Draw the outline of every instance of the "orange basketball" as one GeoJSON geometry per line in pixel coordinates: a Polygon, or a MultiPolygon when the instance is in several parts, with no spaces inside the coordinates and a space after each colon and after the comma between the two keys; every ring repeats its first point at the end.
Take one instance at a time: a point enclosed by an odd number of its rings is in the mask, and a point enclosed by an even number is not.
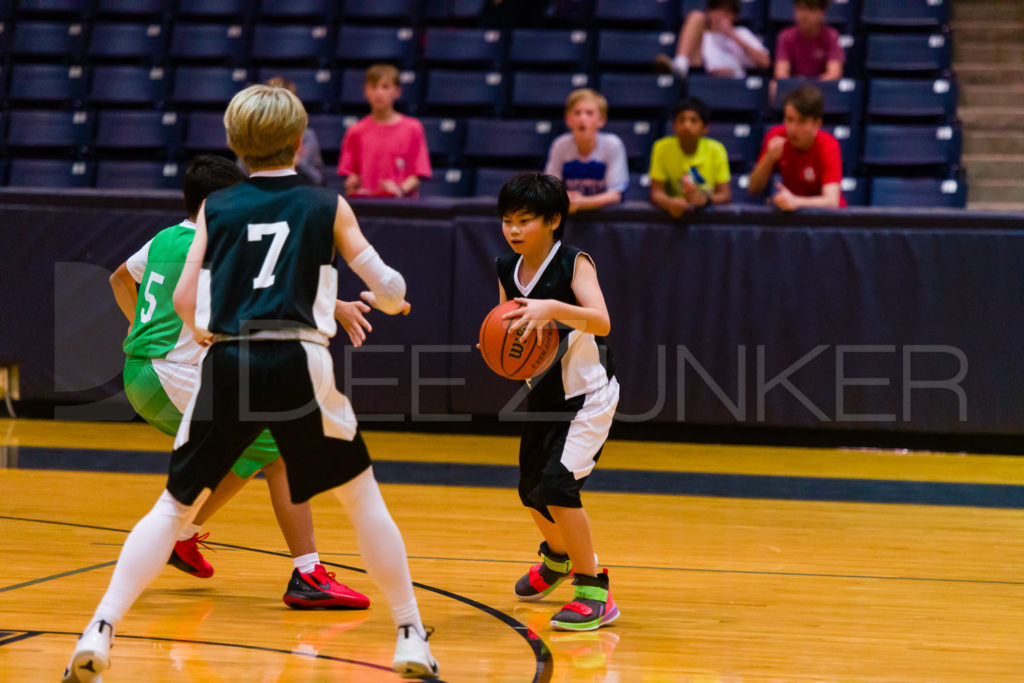
{"type": "Polygon", "coordinates": [[[496,373],[509,379],[523,380],[535,377],[547,370],[557,356],[559,337],[555,323],[550,321],[534,333],[530,333],[524,340],[520,330],[511,333],[508,328],[513,321],[501,319],[503,315],[521,305],[513,301],[508,301],[493,308],[486,316],[481,326],[479,337],[480,349],[485,363],[496,373]]]}

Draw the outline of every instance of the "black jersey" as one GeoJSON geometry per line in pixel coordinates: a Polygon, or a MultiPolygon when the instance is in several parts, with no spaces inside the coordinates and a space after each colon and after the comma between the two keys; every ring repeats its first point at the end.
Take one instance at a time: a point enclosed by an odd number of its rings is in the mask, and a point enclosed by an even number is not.
{"type": "MultiPolygon", "coordinates": [[[[558,360],[539,378],[529,382],[528,408],[533,409],[558,406],[567,399],[589,393],[606,385],[613,374],[612,357],[604,338],[580,331],[558,323],[559,339],[558,360]]],[[[502,255],[496,261],[499,280],[507,300],[522,297],[541,299],[554,299],[574,305],[579,305],[571,286],[577,258],[581,255],[593,263],[593,258],[577,248],[556,242],[541,268],[530,283],[521,283],[517,277],[521,257],[514,253],[502,255]]]]}
{"type": "Polygon", "coordinates": [[[210,194],[205,206],[208,240],[197,298],[196,325],[216,334],[245,336],[267,329],[315,329],[330,337],[337,331],[333,315],[337,289],[337,272],[334,266],[334,224],[338,201],[337,194],[327,189],[311,186],[298,175],[257,176],[239,184],[210,194]]]}

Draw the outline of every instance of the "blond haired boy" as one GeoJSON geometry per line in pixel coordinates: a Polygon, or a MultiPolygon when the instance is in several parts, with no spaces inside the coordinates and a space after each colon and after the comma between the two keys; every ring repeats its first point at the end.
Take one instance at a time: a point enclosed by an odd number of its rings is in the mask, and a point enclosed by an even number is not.
{"type": "Polygon", "coordinates": [[[223,118],[230,148],[254,171],[247,181],[211,194],[198,214],[195,235],[173,298],[175,310],[201,343],[209,347],[203,359],[199,387],[185,413],[175,441],[166,488],[150,512],[138,522],[126,540],[107,591],[77,645],[64,675],[64,683],[94,681],[108,666],[114,628],[147,585],[161,572],[175,540],[244,448],[262,431],[269,428],[284,461],[294,503],[329,489],[340,500],[352,522],[366,569],[388,600],[398,632],[393,668],[406,677],[437,677],[438,667],[429,647],[412,588],[404,542],[383,501],[350,402],[336,388],[328,342],[337,330],[332,311],[337,289],[336,250],[369,288],[362,298],[387,314],[408,313],[403,277],[384,263],[363,235],[349,205],[339,196],[298,179],[293,161],[308,120],[298,97],[286,89],[256,84],[234,95],[223,118]]]}

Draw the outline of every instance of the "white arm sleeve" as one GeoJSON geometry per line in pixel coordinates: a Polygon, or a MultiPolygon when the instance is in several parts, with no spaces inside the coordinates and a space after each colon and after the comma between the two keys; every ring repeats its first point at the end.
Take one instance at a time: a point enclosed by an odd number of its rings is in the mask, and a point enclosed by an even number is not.
{"type": "Polygon", "coordinates": [[[355,274],[368,286],[375,297],[378,309],[385,313],[393,315],[400,312],[406,291],[406,286],[403,276],[395,270],[384,263],[373,246],[369,246],[348,263],[355,274]]]}

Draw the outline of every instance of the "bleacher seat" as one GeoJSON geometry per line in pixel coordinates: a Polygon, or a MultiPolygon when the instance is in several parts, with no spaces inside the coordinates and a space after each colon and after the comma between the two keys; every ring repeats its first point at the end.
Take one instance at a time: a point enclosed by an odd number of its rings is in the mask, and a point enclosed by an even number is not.
{"type": "Polygon", "coordinates": [[[825,104],[825,120],[832,121],[856,122],[860,120],[863,109],[864,95],[864,83],[850,78],[826,81],[797,78],[788,78],[777,80],[776,96],[771,103],[771,113],[781,118],[783,101],[786,94],[805,84],[813,85],[823,92],[825,104]]]}
{"type": "Polygon", "coordinates": [[[421,12],[421,0],[346,0],[343,6],[343,18],[349,20],[367,20],[397,22],[405,24],[418,22],[421,12]]]}
{"type": "Polygon", "coordinates": [[[162,67],[151,67],[116,65],[106,65],[93,67],[88,100],[95,105],[111,105],[158,106],[166,99],[167,93],[166,70],[162,67]]]}
{"type": "Polygon", "coordinates": [[[628,117],[660,119],[668,115],[671,107],[680,95],[682,84],[670,74],[639,74],[608,72],[600,75],[599,90],[607,98],[609,109],[609,116],[619,118],[628,117]]]}
{"type": "MultiPolygon", "coordinates": [[[[365,84],[365,69],[346,69],[342,75],[340,102],[343,108],[369,112],[369,106],[364,96],[365,84]]],[[[401,87],[401,93],[395,105],[398,109],[409,114],[416,114],[420,109],[422,97],[422,85],[415,71],[404,70],[400,72],[399,79],[401,87]]]]}
{"type": "Polygon", "coordinates": [[[591,80],[586,73],[517,72],[513,74],[512,90],[510,101],[512,108],[516,115],[531,113],[557,117],[563,113],[567,96],[574,90],[580,88],[592,87],[591,80]]]}
{"type": "MultiPolygon", "coordinates": [[[[353,124],[358,117],[345,117],[339,114],[322,113],[322,114],[309,114],[308,125],[316,134],[326,164],[331,159],[336,165],[345,131],[347,130],[346,119],[350,119],[353,124]]],[[[333,175],[334,171],[328,163],[327,175],[333,175]]]]}
{"type": "Polygon", "coordinates": [[[92,0],[17,0],[16,16],[20,18],[33,17],[63,17],[72,16],[78,18],[91,9],[92,0]]]}
{"type": "Polygon", "coordinates": [[[863,79],[865,70],[864,64],[865,60],[865,38],[863,34],[858,33],[856,34],[841,34],[839,37],[839,43],[845,54],[845,61],[843,67],[843,73],[844,77],[859,80],[863,79]]]}
{"type": "Polygon", "coordinates": [[[951,65],[952,54],[950,40],[945,33],[919,34],[888,34],[872,33],[867,36],[865,67],[870,72],[882,72],[894,74],[918,75],[922,72],[940,74],[948,70],[951,65]]]}
{"type": "Polygon", "coordinates": [[[870,81],[867,109],[867,114],[874,117],[888,117],[915,118],[928,117],[950,122],[955,118],[957,103],[957,89],[955,83],[946,79],[930,79],[924,80],[875,78],[870,81]]]}
{"type": "Polygon", "coordinates": [[[101,110],[96,113],[97,123],[96,133],[93,146],[100,150],[139,150],[148,154],[155,149],[163,150],[168,157],[174,156],[182,144],[182,134],[184,127],[184,117],[175,112],[166,112],[151,110],[101,110]]]}
{"type": "Polygon", "coordinates": [[[168,54],[173,63],[190,63],[199,62],[210,63],[237,64],[241,62],[244,48],[245,32],[242,24],[197,23],[177,22],[172,27],[168,54]]]}
{"type": "Polygon", "coordinates": [[[843,168],[846,174],[853,173],[859,165],[861,157],[861,150],[862,128],[858,125],[839,124],[841,125],[823,126],[822,130],[834,136],[839,144],[843,168]]]}
{"type": "Polygon", "coordinates": [[[409,27],[343,25],[339,29],[334,55],[337,60],[344,64],[367,64],[381,62],[391,63],[401,67],[411,66],[415,61],[417,50],[414,29],[409,27]]]}
{"type": "Polygon", "coordinates": [[[708,137],[722,143],[726,149],[730,166],[747,170],[753,167],[759,155],[763,134],[761,126],[744,123],[723,123],[711,123],[708,137]]]}
{"type": "Polygon", "coordinates": [[[623,201],[629,201],[650,202],[650,195],[651,179],[647,172],[635,172],[629,174],[629,185],[623,196],[623,201]]]}
{"type": "Polygon", "coordinates": [[[420,120],[424,128],[428,151],[432,159],[440,166],[454,166],[460,161],[465,137],[465,125],[461,120],[445,117],[425,117],[420,120]]]}
{"type": "Polygon", "coordinates": [[[464,198],[472,196],[473,180],[473,169],[447,168],[435,168],[431,178],[422,179],[419,188],[419,195],[424,198],[464,198]]]}
{"type": "Polygon", "coordinates": [[[296,84],[297,97],[309,108],[329,106],[337,101],[341,80],[338,72],[327,69],[262,67],[258,72],[257,80],[262,83],[273,77],[282,77],[296,84]]]}
{"type": "Polygon", "coordinates": [[[12,57],[33,59],[44,58],[61,58],[66,60],[77,61],[81,57],[84,45],[84,25],[80,23],[46,22],[40,21],[16,21],[12,23],[13,36],[9,51],[12,57]]]}
{"type": "Polygon", "coordinates": [[[85,95],[86,81],[84,68],[77,65],[70,66],[55,64],[16,64],[11,67],[10,82],[7,99],[14,102],[37,102],[75,104],[79,104],[85,95]]]}
{"type": "Polygon", "coordinates": [[[182,67],[175,68],[171,98],[172,102],[196,105],[215,105],[222,109],[233,96],[248,84],[248,72],[244,69],[238,69],[227,67],[182,67]]]}
{"type": "Polygon", "coordinates": [[[650,72],[658,54],[673,55],[675,50],[676,34],[670,31],[637,31],[603,30],[598,34],[597,59],[598,65],[603,69],[611,68],[650,72]]]}
{"type": "Polygon", "coordinates": [[[743,174],[732,173],[730,182],[731,196],[731,203],[736,205],[759,206],[764,206],[767,200],[768,195],[767,190],[759,195],[752,195],[748,192],[749,182],[749,175],[743,174]]]}
{"type": "Polygon", "coordinates": [[[580,72],[589,72],[592,67],[592,55],[593,47],[590,32],[583,30],[521,29],[513,29],[510,35],[507,60],[509,64],[519,67],[580,72]]]}
{"type": "Polygon", "coordinates": [[[649,165],[649,159],[652,147],[658,137],[658,123],[651,120],[614,120],[607,122],[601,131],[615,134],[623,141],[630,166],[639,169],[646,171],[649,165]]]}
{"type": "Polygon", "coordinates": [[[77,188],[91,187],[94,169],[92,163],[84,161],[73,161],[50,159],[34,159],[16,158],[11,161],[7,186],[30,187],[77,188]]]}
{"type": "Polygon", "coordinates": [[[176,162],[144,161],[99,160],[96,165],[95,187],[105,189],[148,189],[181,190],[185,168],[176,162]]]}
{"type": "Polygon", "coordinates": [[[474,23],[479,19],[484,8],[486,0],[425,0],[424,15],[427,22],[439,25],[450,25],[454,23],[474,23]]]}
{"type": "Polygon", "coordinates": [[[846,201],[848,206],[866,206],[868,203],[868,182],[866,178],[860,177],[842,177],[840,184],[841,192],[846,201]]]}
{"type": "Polygon", "coordinates": [[[958,164],[960,160],[961,142],[962,135],[959,127],[947,125],[935,126],[891,125],[879,124],[866,126],[864,133],[864,150],[862,156],[862,163],[874,166],[950,166],[958,164]]]}
{"type": "Polygon", "coordinates": [[[177,18],[197,18],[201,19],[228,18],[232,20],[238,20],[248,13],[252,4],[250,0],[180,0],[177,14],[177,18]]]}
{"type": "Polygon", "coordinates": [[[866,27],[880,26],[885,27],[936,28],[948,25],[951,0],[862,0],[861,21],[866,27]]]}
{"type": "Polygon", "coordinates": [[[158,18],[162,19],[169,15],[174,5],[174,0],[96,0],[95,11],[99,17],[124,16],[158,18]]]}
{"type": "MultiPolygon", "coordinates": [[[[847,33],[855,26],[858,16],[859,4],[858,0],[832,0],[826,9],[825,18],[826,23],[837,28],[842,33],[847,33]]],[[[793,25],[795,20],[794,15],[794,5],[793,0],[770,0],[768,10],[768,22],[778,28],[793,25]]]]}
{"type": "Polygon", "coordinates": [[[433,115],[458,111],[469,111],[495,115],[503,109],[505,84],[501,72],[461,71],[434,69],[428,73],[424,102],[427,112],[433,115]]]}
{"type": "Polygon", "coordinates": [[[188,114],[184,143],[184,148],[190,152],[203,151],[224,151],[228,150],[222,112],[194,111],[188,114]]]}
{"type": "Polygon", "coordinates": [[[555,131],[551,121],[545,120],[503,120],[474,118],[466,121],[466,135],[463,153],[468,158],[476,160],[485,159],[491,162],[500,160],[506,163],[515,162],[519,165],[539,166],[547,156],[555,131]]]}
{"type": "Polygon", "coordinates": [[[921,207],[944,208],[963,208],[966,204],[966,188],[963,183],[953,179],[882,177],[874,177],[871,182],[871,207],[921,207]]]}
{"type": "Polygon", "coordinates": [[[328,29],[327,25],[257,24],[253,29],[252,46],[250,52],[250,59],[257,62],[305,62],[311,65],[318,65],[326,61],[331,45],[328,39],[328,29]]]}
{"type": "Polygon", "coordinates": [[[502,187],[515,175],[519,172],[526,169],[493,168],[487,167],[477,167],[475,170],[475,179],[473,195],[479,197],[497,197],[502,187]]]}
{"type": "Polygon", "coordinates": [[[23,110],[10,110],[6,144],[7,148],[42,148],[57,149],[64,148],[78,152],[91,143],[93,130],[93,119],[87,111],[23,110]]]}
{"type": "Polygon", "coordinates": [[[430,64],[453,65],[477,65],[483,68],[499,69],[504,57],[505,41],[501,31],[492,29],[428,27],[425,32],[424,41],[423,59],[430,64]]]}
{"type": "Polygon", "coordinates": [[[761,76],[749,75],[743,78],[724,78],[701,74],[693,74],[687,78],[689,95],[703,100],[712,110],[714,120],[720,121],[724,118],[731,120],[740,120],[750,122],[760,121],[766,98],[766,81],[761,76]]]}
{"type": "Polygon", "coordinates": [[[148,64],[160,62],[164,51],[164,28],[158,23],[97,22],[92,26],[87,54],[91,61],[130,60],[148,64]]]}
{"type": "Polygon", "coordinates": [[[597,22],[602,25],[642,25],[664,30],[674,31],[678,30],[679,17],[678,13],[679,3],[674,0],[658,0],[642,2],[635,0],[596,0],[594,15],[597,22]]]}
{"type": "Polygon", "coordinates": [[[261,0],[259,6],[259,13],[261,20],[265,21],[269,19],[280,20],[291,20],[310,21],[315,20],[325,23],[330,23],[333,19],[339,3],[334,0],[261,0]]]}

